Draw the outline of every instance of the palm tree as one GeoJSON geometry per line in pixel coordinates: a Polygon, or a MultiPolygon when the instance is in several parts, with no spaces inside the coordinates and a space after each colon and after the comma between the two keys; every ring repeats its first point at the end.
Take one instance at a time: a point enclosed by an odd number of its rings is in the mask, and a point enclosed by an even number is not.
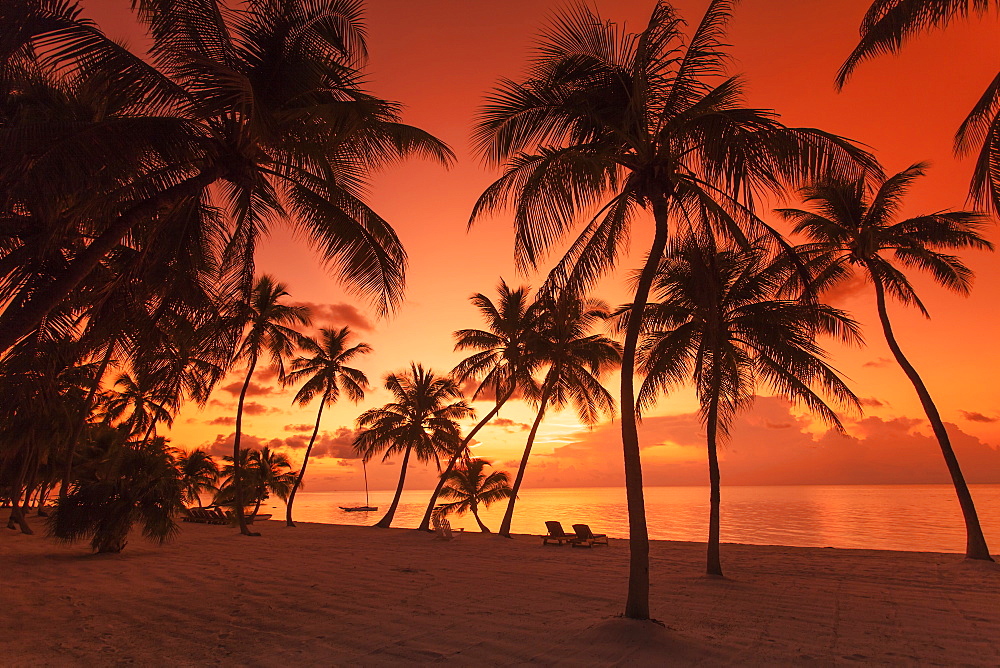
{"type": "Polygon", "coordinates": [[[581,421],[591,425],[597,423],[603,415],[611,416],[614,412],[614,399],[600,383],[600,377],[621,364],[621,346],[615,341],[604,336],[587,334],[594,325],[608,317],[607,305],[600,301],[579,299],[569,292],[565,292],[558,297],[542,300],[539,305],[540,310],[536,341],[533,345],[533,353],[547,368],[540,389],[532,393],[538,408],[518,467],[508,504],[497,534],[509,538],[515,504],[537,432],[547,409],[550,405],[558,410],[572,403],[581,421]]]}
{"type": "Polygon", "coordinates": [[[346,341],[352,334],[347,326],[339,330],[320,329],[320,343],[306,336],[298,343],[307,356],[301,356],[292,361],[292,370],[283,379],[283,384],[292,385],[302,380],[306,381],[296,394],[293,401],[304,407],[317,396],[321,397],[314,429],[304,455],[303,462],[288,499],[286,507],[286,525],[293,528],[292,511],[295,495],[303,479],[312,449],[319,430],[324,406],[336,403],[342,389],[355,404],[363,399],[369,382],[364,373],[345,364],[357,356],[371,352],[371,347],[365,343],[360,343],[350,348],[346,347],[346,341]]]}
{"type": "Polygon", "coordinates": [[[103,401],[105,423],[110,424],[128,413],[128,417],[119,424],[130,435],[141,437],[144,442],[154,433],[157,422],[172,423],[173,416],[179,406],[171,402],[172,398],[156,386],[155,382],[148,378],[136,378],[125,372],[116,379],[113,390],[107,393],[103,401]]]}
{"type": "Polygon", "coordinates": [[[439,377],[419,364],[411,363],[409,372],[389,374],[385,380],[385,388],[391,392],[395,400],[380,408],[367,410],[356,419],[361,430],[353,445],[366,461],[376,454],[383,454],[383,460],[403,452],[400,476],[394,498],[386,514],[375,526],[387,528],[391,525],[403,489],[407,467],[411,453],[415,453],[419,461],[439,461],[440,454],[451,455],[459,445],[460,430],[457,420],[473,416],[475,411],[462,398],[461,390],[453,378],[439,377]]]}
{"type": "Polygon", "coordinates": [[[966,558],[992,561],[978,518],[974,503],[942,419],[923,381],[898,344],[887,313],[886,292],[906,305],[916,306],[925,317],[929,315],[899,265],[928,272],[938,284],[961,294],[968,294],[973,274],[959,258],[944,251],[967,248],[992,250],[992,244],[980,235],[986,221],[981,214],[967,211],[936,212],[894,222],[903,198],[913,181],[924,174],[925,164],[918,163],[884,181],[875,191],[860,181],[829,181],[802,190],[805,201],[813,205],[814,210],[782,209],[777,211],[782,217],[795,223],[794,231],[805,235],[811,242],[801,247],[802,253],[813,256],[822,269],[818,285],[825,288],[859,272],[874,286],[878,315],[886,341],[894,357],[914,387],[940,446],[963,512],[967,534],[966,558]]]}
{"type": "Polygon", "coordinates": [[[116,553],[124,550],[131,527],[137,523],[141,524],[144,537],[162,544],[174,536],[178,530],[174,517],[183,507],[184,492],[171,451],[161,436],[144,443],[115,443],[94,477],[75,482],[66,499],[61,501],[49,521],[50,534],[69,542],[90,538],[93,549],[100,553],[116,553]]]}
{"type": "Polygon", "coordinates": [[[184,500],[189,503],[197,503],[200,509],[202,505],[200,494],[216,490],[216,484],[221,474],[217,463],[207,451],[200,449],[195,450],[181,453],[176,459],[177,466],[183,491],[184,500]]]}
{"type": "MultiPolygon", "coordinates": [[[[836,81],[837,87],[841,89],[862,61],[884,54],[898,52],[906,41],[918,33],[930,29],[946,27],[953,19],[965,19],[971,14],[983,15],[991,9],[1000,8],[1000,0],[874,0],[862,21],[859,42],[840,69],[836,81]]],[[[1000,212],[1000,72],[990,83],[959,128],[955,138],[956,151],[961,155],[971,153],[979,144],[979,152],[970,187],[970,194],[976,206],[1000,212]]]]}
{"type": "MultiPolygon", "coordinates": [[[[655,231],[632,302],[640,313],[668,239],[669,220],[679,229],[707,216],[718,233],[738,238],[766,227],[752,212],[754,194],[781,191],[786,184],[803,182],[818,174],[858,173],[875,165],[869,156],[844,139],[812,129],[788,128],[779,122],[775,113],[745,106],[741,79],[728,75],[724,39],[733,1],[713,0],[689,40],[684,34],[684,24],[667,1],[659,0],[644,31],[632,34],[582,4],[558,16],[542,37],[526,77],[519,82],[504,80],[488,99],[474,132],[478,151],[489,163],[505,165],[505,173],[482,194],[473,211],[471,220],[509,205],[514,209],[516,261],[520,267],[533,268],[582,216],[597,210],[550,277],[550,282],[581,294],[618,261],[634,220],[643,212],[651,212],[655,231]]],[[[633,382],[640,318],[633,318],[625,335],[621,383],[622,436],[630,531],[630,571],[625,616],[648,620],[649,560],[633,382]]]]}
{"type": "MultiPolygon", "coordinates": [[[[718,438],[727,438],[735,416],[752,405],[758,385],[765,384],[780,395],[801,402],[827,422],[842,430],[840,420],[813,388],[818,388],[846,405],[859,406],[857,398],[826,362],[824,353],[815,340],[817,335],[831,335],[846,341],[860,342],[855,323],[838,310],[806,299],[783,299],[780,295],[790,272],[797,269],[783,257],[774,262],[761,247],[716,248],[713,240],[688,236],[679,241],[661,262],[653,286],[656,301],[645,306],[640,356],[645,377],[638,396],[639,410],[651,409],[660,395],[693,380],[699,400],[701,417],[706,426],[710,485],[710,515],[706,573],[722,577],[720,554],[720,471],[717,453],[718,438]]],[[[630,314],[630,307],[622,307],[623,314],[630,314]]]]}
{"type": "Polygon", "coordinates": [[[40,274],[28,284],[8,283],[0,301],[9,305],[0,316],[0,352],[28,333],[93,271],[105,256],[126,238],[147,248],[155,247],[183,209],[199,211],[190,222],[204,230],[200,237],[232,261],[249,263],[254,245],[272,220],[284,221],[308,235],[325,262],[356,292],[374,298],[384,310],[394,308],[402,300],[406,255],[393,229],[364,201],[370,173],[396,160],[419,155],[447,165],[454,158],[449,148],[429,134],[400,122],[400,105],[373,96],[363,88],[366,45],[359,0],[246,0],[236,12],[219,1],[136,0],[134,4],[149,34],[148,62],[123,48],[82,17],[78,2],[13,2],[0,6],[0,24],[19,28],[5,32],[0,50],[0,93],[16,99],[34,82],[50,97],[59,97],[66,81],[85,83],[108,101],[105,112],[70,123],[40,117],[24,123],[10,104],[0,164],[23,167],[0,170],[0,190],[13,195],[3,205],[17,214],[22,202],[48,202],[46,219],[59,239],[89,238],[48,274],[40,274]]]}
{"type": "Polygon", "coordinates": [[[242,448],[237,459],[227,456],[223,458],[227,464],[223,468],[221,474],[226,480],[216,497],[214,502],[218,505],[234,505],[234,515],[239,516],[235,484],[237,470],[244,486],[244,502],[256,504],[249,517],[255,517],[263,501],[273,494],[283,501],[287,500],[297,478],[297,472],[292,471],[291,462],[285,454],[273,451],[265,445],[261,450],[242,448]]]}
{"type": "Polygon", "coordinates": [[[242,419],[246,395],[259,360],[264,354],[270,357],[271,365],[279,371],[279,376],[284,374],[283,360],[291,355],[294,348],[301,340],[301,335],[291,327],[295,325],[305,325],[309,323],[308,309],[302,306],[295,306],[281,303],[281,299],[288,295],[285,285],[276,281],[270,275],[262,275],[257,280],[247,301],[239,306],[238,320],[245,324],[245,333],[236,355],[237,359],[247,359],[247,371],[238,400],[233,451],[234,470],[232,483],[235,500],[235,512],[241,533],[245,535],[258,535],[248,529],[243,514],[244,502],[241,479],[241,461],[239,457],[242,432],[242,419]]]}
{"type": "Polygon", "coordinates": [[[509,477],[506,471],[494,471],[487,475],[485,471],[485,466],[493,466],[486,459],[474,458],[465,461],[463,465],[441,475],[445,482],[441,494],[443,498],[456,500],[441,506],[442,514],[462,514],[471,511],[483,533],[490,533],[489,529],[482,521],[478,513],[479,506],[488,507],[493,503],[510,497],[512,492],[509,482],[509,477]]]}
{"type": "Polygon", "coordinates": [[[533,387],[531,374],[537,361],[533,356],[532,345],[538,309],[529,297],[529,288],[523,287],[512,290],[502,278],[497,288],[498,296],[496,304],[486,295],[477,293],[470,299],[479,309],[487,323],[488,330],[466,329],[455,332],[455,350],[479,350],[460,362],[451,373],[459,385],[470,379],[481,379],[473,398],[491,390],[496,398],[494,406],[466,435],[451,458],[432,495],[418,529],[428,532],[432,513],[447,477],[461,457],[465,456],[472,438],[499,412],[501,408],[518,390],[533,387]]]}

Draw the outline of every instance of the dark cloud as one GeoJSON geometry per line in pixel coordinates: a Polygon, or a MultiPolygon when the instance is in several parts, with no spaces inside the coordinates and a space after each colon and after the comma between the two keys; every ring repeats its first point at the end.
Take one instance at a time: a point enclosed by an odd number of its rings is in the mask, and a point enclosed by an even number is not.
{"type": "Polygon", "coordinates": [[[868,398],[860,398],[859,401],[862,406],[866,406],[876,408],[882,407],[886,404],[873,396],[868,398]]]}
{"type": "Polygon", "coordinates": [[[374,330],[374,325],[362,312],[353,305],[344,303],[320,304],[309,302],[296,302],[295,306],[304,306],[309,309],[313,325],[318,328],[323,327],[338,329],[342,327],[347,326],[354,330],[370,332],[374,330]]]}
{"type": "Polygon", "coordinates": [[[297,432],[301,432],[310,431],[314,428],[314,425],[308,424],[290,424],[283,427],[285,431],[297,432]]]}
{"type": "MultiPolygon", "coordinates": [[[[752,410],[741,415],[731,427],[732,439],[719,447],[724,484],[743,485],[822,484],[927,484],[948,483],[950,479],[937,442],[925,421],[908,418],[884,419],[872,416],[847,424],[848,435],[830,429],[816,434],[810,418],[793,415],[787,403],[775,398],[759,398],[752,410]],[[776,431],[772,425],[789,425],[776,431]]],[[[649,485],[694,485],[707,483],[705,431],[696,413],[676,416],[646,417],[640,428],[644,482],[649,485]]],[[[577,441],[557,448],[550,454],[540,454],[532,463],[532,484],[539,486],[613,486],[623,484],[619,425],[609,424],[571,435],[577,441]]],[[[968,479],[974,483],[1000,483],[1000,450],[949,424],[952,443],[968,479]]]]}
{"type": "Polygon", "coordinates": [[[893,364],[893,361],[887,358],[877,358],[877,359],[866,362],[862,365],[863,367],[874,368],[882,368],[887,367],[893,364]]]}
{"type": "MultiPolygon", "coordinates": [[[[360,459],[360,455],[355,451],[353,444],[359,431],[345,427],[341,427],[333,432],[323,431],[318,435],[310,456],[321,458],[356,459],[360,459]]],[[[305,435],[294,435],[281,440],[281,444],[292,449],[303,449],[307,447],[309,442],[309,437],[305,435]]]]}
{"type": "Polygon", "coordinates": [[[257,402],[250,401],[245,403],[243,409],[245,414],[252,415],[259,415],[279,413],[283,412],[279,409],[267,406],[257,402]]]}
{"type": "Polygon", "coordinates": [[[223,416],[221,417],[217,417],[211,420],[205,421],[205,424],[212,425],[227,425],[227,426],[235,424],[235,417],[227,416],[223,416]]]}
{"type": "MultiPolygon", "coordinates": [[[[275,393],[275,389],[272,386],[262,385],[252,382],[248,385],[247,396],[267,396],[275,393]]],[[[242,382],[234,382],[221,388],[222,390],[231,394],[235,397],[241,393],[243,384],[242,382]]]]}
{"type": "Polygon", "coordinates": [[[1000,421],[1000,418],[994,417],[990,417],[978,412],[960,410],[961,415],[968,421],[983,423],[992,423],[1000,421]]]}
{"type": "Polygon", "coordinates": [[[792,423],[788,422],[774,423],[767,421],[765,423],[766,428],[776,430],[788,429],[794,426],[792,423]]]}
{"type": "Polygon", "coordinates": [[[516,422],[506,418],[496,418],[491,421],[488,426],[503,428],[508,431],[526,431],[530,430],[530,426],[528,424],[516,422]]]}
{"type": "MultiPolygon", "coordinates": [[[[211,455],[217,457],[227,456],[231,457],[233,453],[233,446],[235,438],[235,432],[228,434],[218,434],[212,442],[203,444],[201,448],[205,450],[211,455]]],[[[265,439],[245,433],[241,435],[241,448],[258,449],[266,445],[270,446],[270,442],[265,439]]]]}

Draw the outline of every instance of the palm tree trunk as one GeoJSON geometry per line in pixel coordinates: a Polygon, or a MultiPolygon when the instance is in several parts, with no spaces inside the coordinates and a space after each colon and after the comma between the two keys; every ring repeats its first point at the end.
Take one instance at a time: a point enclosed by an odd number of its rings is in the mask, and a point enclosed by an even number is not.
{"type": "Polygon", "coordinates": [[[627,599],[624,614],[627,618],[643,620],[649,619],[649,543],[645,512],[641,462],[637,426],[634,386],[635,359],[643,312],[656,271],[666,246],[668,235],[668,216],[666,196],[661,192],[652,197],[655,231],[650,251],[637,284],[623,345],[620,402],[622,438],[629,527],[630,562],[627,599]]]}
{"type": "Polygon", "coordinates": [[[15,308],[10,305],[0,316],[0,352],[5,351],[32,330],[92,272],[100,262],[125,236],[136,224],[155,214],[160,207],[177,200],[197,193],[218,179],[222,172],[215,167],[167,188],[154,197],[143,201],[124,212],[70,262],[69,266],[49,284],[39,289],[21,305],[15,308]]]}
{"type": "Polygon", "coordinates": [[[504,516],[497,534],[511,539],[510,530],[516,500],[537,431],[544,416],[546,406],[551,390],[551,386],[547,383],[542,393],[538,412],[528,436],[524,452],[522,457],[504,516]]]}
{"type": "Polygon", "coordinates": [[[433,492],[420,524],[418,530],[431,532],[430,523],[432,513],[444,484],[446,476],[450,473],[476,433],[488,423],[499,411],[502,406],[513,394],[513,389],[501,399],[499,398],[494,407],[467,435],[451,458],[444,472],[439,476],[437,484],[433,492]]]}
{"type": "Polygon", "coordinates": [[[482,533],[492,533],[489,529],[482,521],[478,513],[478,504],[474,502],[471,506],[471,510],[474,517],[482,533]]]}
{"type": "Polygon", "coordinates": [[[384,528],[389,528],[391,524],[400,499],[404,484],[408,462],[412,447],[408,446],[405,451],[404,458],[402,463],[401,470],[396,492],[392,502],[384,517],[377,523],[373,526],[384,528]]]}
{"type": "Polygon", "coordinates": [[[234,512],[241,534],[249,536],[258,536],[261,534],[249,531],[244,514],[244,498],[242,482],[242,467],[240,459],[240,448],[242,428],[242,418],[246,394],[258,359],[254,355],[250,361],[247,374],[239,396],[235,428],[233,463],[233,481],[235,506],[234,512]]]}
{"type": "Polygon", "coordinates": [[[723,577],[720,556],[720,472],[717,454],[718,413],[720,395],[719,382],[717,378],[713,383],[712,393],[707,419],[707,440],[710,486],[710,518],[707,551],[707,575],[723,577]]]}
{"type": "Polygon", "coordinates": [[[60,487],[58,498],[60,503],[65,500],[72,475],[72,468],[78,442],[84,426],[91,411],[94,398],[111,359],[115,343],[113,339],[109,344],[104,357],[96,373],[83,405],[75,423],[69,441],[67,449],[67,461],[60,487]]]}
{"type": "Polygon", "coordinates": [[[970,559],[993,561],[983,534],[972,497],[951,444],[947,431],[932,399],[921,378],[902,352],[894,336],[887,313],[884,289],[878,277],[872,276],[876,292],[878,313],[886,340],[896,360],[913,385],[939,443],[956,491],[964,517],[967,535],[966,557],[970,559]]]}
{"type": "Polygon", "coordinates": [[[321,400],[314,429],[305,453],[302,465],[288,498],[286,505],[286,526],[291,527],[295,527],[292,517],[292,509],[296,493],[304,476],[309,459],[310,454],[317,436],[324,406],[327,400],[325,393],[321,400]]]}

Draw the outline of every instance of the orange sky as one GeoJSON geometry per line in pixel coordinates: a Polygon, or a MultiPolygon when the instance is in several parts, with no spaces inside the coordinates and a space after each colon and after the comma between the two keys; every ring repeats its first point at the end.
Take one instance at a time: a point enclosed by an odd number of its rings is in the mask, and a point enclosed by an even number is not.
{"type": "MultiPolygon", "coordinates": [[[[406,104],[405,120],[449,142],[460,158],[451,171],[416,161],[375,177],[372,204],[397,230],[410,256],[406,305],[391,319],[378,321],[364,303],[347,296],[319,266],[305,244],[279,229],[260,248],[258,267],[287,283],[294,300],[318,305],[317,324],[351,327],[376,350],[358,363],[376,386],[360,407],[345,402],[325,411],[323,443],[306,481],[308,491],[356,489],[361,483],[358,461],[348,458],[354,419],[360,411],[388,401],[379,379],[415,360],[444,374],[461,358],[452,351],[451,331],[482,325],[467,297],[474,292],[492,293],[500,275],[512,283],[539,281],[514,273],[510,220],[485,221],[467,234],[465,225],[474,200],[495,176],[469,156],[469,127],[483,95],[499,77],[518,77],[533,39],[559,1],[509,0],[501,4],[460,0],[367,0],[371,91],[406,104]]],[[[752,105],[778,110],[786,124],[822,128],[868,144],[891,173],[924,159],[933,162],[929,175],[915,185],[906,214],[963,207],[972,162],[952,157],[953,131],[1000,67],[997,19],[980,20],[922,36],[899,55],[863,64],[841,94],[833,89],[833,75],[856,41],[857,26],[869,0],[745,0],[738,7],[730,31],[735,72],[745,75],[752,105]]],[[[838,300],[864,325],[869,344],[865,349],[835,349],[835,361],[866,404],[866,416],[847,421],[850,438],[826,433],[778,400],[763,400],[734,426],[732,443],[723,451],[722,480],[735,484],[946,482],[946,473],[912,390],[881,340],[872,300],[861,285],[838,300]]],[[[891,309],[899,340],[937,400],[972,482],[1000,482],[1000,409],[996,379],[1000,357],[993,343],[1000,323],[995,302],[1000,290],[1000,267],[989,254],[966,256],[979,277],[972,297],[962,299],[919,279],[916,284],[934,319],[927,321],[913,310],[891,309]]],[[[549,415],[542,428],[524,484],[539,486],[615,485],[622,480],[617,424],[584,430],[570,413],[549,415]]],[[[642,429],[647,484],[704,484],[707,480],[693,396],[687,392],[663,401],[642,429]]],[[[283,444],[299,457],[316,409],[291,407],[292,392],[277,388],[272,377],[260,377],[244,427],[250,443],[283,444]]],[[[178,417],[169,436],[180,447],[212,446],[219,453],[230,440],[239,372],[219,387],[205,412],[188,406],[178,417]]],[[[515,405],[502,411],[503,421],[484,430],[475,453],[514,468],[532,415],[527,406],[515,405]]],[[[140,44],[128,15],[129,0],[84,0],[85,11],[111,34],[140,44]]],[[[600,0],[595,3],[605,17],[639,30],[653,5],[652,0],[600,0]]],[[[398,475],[398,462],[368,467],[373,489],[393,487],[398,475]]],[[[606,281],[597,295],[616,303],[625,299],[619,275],[606,281]]],[[[689,21],[697,22],[707,0],[678,0],[675,4],[689,21]]],[[[412,470],[407,488],[430,487],[433,472],[419,467],[412,470]]],[[[647,236],[639,229],[632,237],[639,252],[647,236]]]]}

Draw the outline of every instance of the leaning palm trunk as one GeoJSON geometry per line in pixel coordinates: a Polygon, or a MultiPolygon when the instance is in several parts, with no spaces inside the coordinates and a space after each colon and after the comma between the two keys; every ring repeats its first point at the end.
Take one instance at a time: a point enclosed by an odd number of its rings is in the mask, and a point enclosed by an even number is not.
{"type": "Polygon", "coordinates": [[[384,528],[389,528],[391,524],[400,499],[404,484],[409,457],[411,453],[412,447],[406,447],[397,488],[392,502],[384,517],[377,523],[373,526],[384,528]]]}
{"type": "Polygon", "coordinates": [[[451,457],[445,470],[440,476],[418,529],[424,531],[430,531],[431,516],[448,474],[452,471],[460,458],[464,453],[475,434],[489,422],[499,411],[502,406],[513,394],[513,390],[500,399],[499,399],[494,407],[468,434],[451,457]]]}
{"type": "Polygon", "coordinates": [[[707,417],[707,440],[710,488],[710,515],[709,532],[707,548],[707,574],[714,576],[723,576],[720,555],[720,471],[717,453],[718,413],[720,394],[718,379],[713,383],[713,393],[707,417]]]}
{"type": "Polygon", "coordinates": [[[242,418],[246,394],[258,359],[254,356],[250,362],[248,371],[239,397],[237,411],[233,451],[233,488],[235,504],[234,511],[238,526],[243,535],[252,536],[259,536],[259,533],[250,531],[247,525],[244,512],[244,493],[242,479],[242,465],[240,459],[240,450],[242,427],[242,418]]]}
{"type": "Polygon", "coordinates": [[[958,497],[965,521],[967,535],[966,558],[993,561],[983,534],[972,497],[951,444],[949,436],[936,407],[920,376],[904,355],[894,336],[886,309],[885,294],[884,289],[878,276],[874,274],[873,279],[876,292],[878,314],[887,343],[896,360],[913,385],[938,441],[958,497]]]}
{"type": "Polygon", "coordinates": [[[63,272],[52,282],[38,290],[17,309],[8,308],[0,317],[0,352],[4,352],[32,330],[90,274],[107,254],[118,245],[133,227],[152,216],[165,205],[195,195],[220,177],[223,170],[212,168],[165,189],[156,196],[140,202],[120,215],[84,249],[76,255],[63,272]]]}
{"type": "Polygon", "coordinates": [[[473,502],[471,506],[471,511],[482,533],[491,533],[490,529],[484,524],[480,517],[478,513],[478,503],[473,502]]]}
{"type": "Polygon", "coordinates": [[[649,620],[649,540],[645,514],[641,462],[637,426],[634,380],[636,352],[642,317],[657,267],[666,247],[668,235],[668,217],[666,197],[661,193],[652,197],[655,231],[651,249],[637,284],[623,346],[621,374],[621,398],[620,402],[624,464],[629,527],[630,565],[627,597],[624,616],[632,619],[649,620]]]}
{"type": "Polygon", "coordinates": [[[286,526],[291,527],[295,527],[292,517],[292,512],[295,496],[304,476],[309,459],[310,454],[316,440],[323,410],[327,398],[325,395],[321,400],[314,429],[305,453],[302,465],[288,498],[286,505],[286,526]]]}
{"type": "Polygon", "coordinates": [[[504,516],[497,534],[507,538],[511,538],[510,529],[515,505],[518,493],[538,429],[543,418],[551,389],[547,384],[543,391],[538,412],[528,436],[524,452],[522,457],[504,516]]]}
{"type": "Polygon", "coordinates": [[[79,414],[74,424],[67,447],[67,460],[58,495],[60,502],[65,500],[71,480],[73,464],[76,453],[76,449],[80,436],[90,414],[95,397],[112,356],[115,343],[115,339],[108,343],[107,350],[91,384],[79,414]]]}

